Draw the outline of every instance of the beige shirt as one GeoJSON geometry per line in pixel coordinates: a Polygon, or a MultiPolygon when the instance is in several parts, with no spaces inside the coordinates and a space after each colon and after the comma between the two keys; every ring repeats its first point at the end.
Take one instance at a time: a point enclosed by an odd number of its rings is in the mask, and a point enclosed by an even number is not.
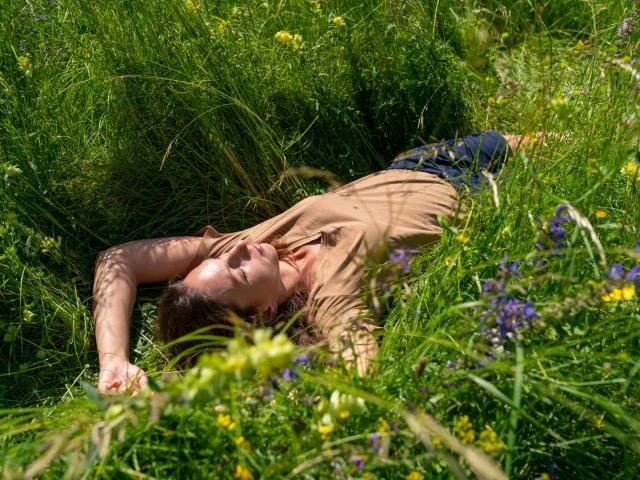
{"type": "Polygon", "coordinates": [[[288,242],[288,248],[293,249],[321,237],[321,245],[312,270],[310,296],[311,324],[319,327],[322,333],[333,337],[341,332],[351,320],[366,315],[366,306],[360,298],[362,291],[362,270],[354,260],[373,250],[382,242],[388,242],[391,249],[422,247],[438,242],[441,232],[436,216],[443,215],[452,219],[458,204],[456,192],[451,185],[433,174],[408,170],[385,170],[364,177],[325,194],[306,198],[283,213],[248,229],[222,235],[209,225],[196,234],[203,237],[200,246],[189,267],[189,272],[206,258],[220,256],[233,247],[240,238],[249,243],[261,243],[274,234],[281,234],[288,242]]]}

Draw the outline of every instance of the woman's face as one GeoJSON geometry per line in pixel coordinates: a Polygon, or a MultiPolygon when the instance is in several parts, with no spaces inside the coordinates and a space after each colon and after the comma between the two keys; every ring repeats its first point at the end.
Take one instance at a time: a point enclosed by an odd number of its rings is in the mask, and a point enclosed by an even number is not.
{"type": "Polygon", "coordinates": [[[265,243],[248,245],[245,241],[239,240],[232,249],[220,257],[207,259],[189,273],[184,280],[185,284],[213,296],[218,302],[226,307],[242,309],[253,308],[262,313],[277,300],[281,285],[279,261],[275,248],[265,243]]]}

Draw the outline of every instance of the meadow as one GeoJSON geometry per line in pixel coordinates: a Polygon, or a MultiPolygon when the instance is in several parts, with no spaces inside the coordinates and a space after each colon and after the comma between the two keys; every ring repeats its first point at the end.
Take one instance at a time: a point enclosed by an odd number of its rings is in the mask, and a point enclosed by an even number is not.
{"type": "Polygon", "coordinates": [[[0,470],[4,478],[332,478],[631,479],[640,476],[640,163],[638,2],[625,0],[244,0],[4,0],[0,10],[0,470]],[[131,361],[150,374],[151,390],[139,396],[101,396],[97,391],[98,364],[91,309],[94,264],[99,251],[135,239],[193,234],[206,224],[231,233],[281,213],[304,198],[329,191],[334,180],[348,182],[384,168],[397,153],[422,144],[488,129],[529,136],[532,144],[509,160],[489,189],[461,195],[466,220],[456,227],[441,219],[442,241],[409,260],[385,259],[371,265],[374,280],[363,294],[385,332],[374,377],[363,377],[332,359],[323,348],[297,348],[282,335],[239,336],[226,346],[202,332],[194,334],[223,354],[201,356],[195,369],[179,371],[154,331],[162,285],[140,285],[132,320],[131,361]]]}

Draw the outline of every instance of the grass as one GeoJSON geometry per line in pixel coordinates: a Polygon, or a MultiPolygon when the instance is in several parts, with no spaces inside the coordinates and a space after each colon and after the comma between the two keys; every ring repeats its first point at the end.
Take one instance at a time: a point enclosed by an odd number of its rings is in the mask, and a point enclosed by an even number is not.
{"type": "Polygon", "coordinates": [[[0,13],[0,337],[0,415],[0,469],[5,477],[82,478],[251,478],[376,478],[496,476],[498,468],[511,478],[637,478],[640,452],[638,299],[603,302],[610,266],[620,262],[626,271],[638,264],[639,179],[620,170],[638,155],[638,82],[632,60],[637,57],[638,35],[618,37],[618,25],[633,15],[631,2],[603,1],[343,2],[292,1],[284,2],[57,2],[9,1],[0,13]],[[152,340],[159,286],[140,286],[133,320],[131,359],[159,383],[155,402],[121,397],[111,407],[94,392],[98,371],[90,308],[93,264],[99,250],[134,239],[188,234],[209,223],[223,232],[246,228],[328,188],[321,179],[282,175],[290,166],[322,168],[348,181],[381,168],[398,152],[426,141],[489,128],[508,133],[556,132],[569,138],[538,142],[510,161],[496,181],[498,202],[491,191],[462,198],[467,212],[462,226],[443,225],[442,243],[415,258],[409,278],[395,278],[388,293],[364,292],[389,307],[376,378],[360,378],[335,366],[296,367],[302,379],[273,386],[264,372],[235,379],[225,375],[225,363],[211,365],[222,388],[215,389],[193,371],[176,381],[160,380],[166,364],[161,345],[152,340]],[[502,351],[493,351],[478,333],[482,316],[499,291],[483,292],[483,284],[499,279],[505,253],[523,275],[506,277],[504,292],[533,306],[540,317],[502,351]],[[544,252],[537,249],[538,221],[553,218],[560,204],[571,206],[562,258],[547,242],[544,252]],[[364,411],[343,396],[330,433],[320,428],[334,389],[366,399],[364,411]],[[303,36],[300,43],[280,44],[274,37],[280,30],[303,36]],[[381,432],[376,454],[370,434],[381,432]]]}

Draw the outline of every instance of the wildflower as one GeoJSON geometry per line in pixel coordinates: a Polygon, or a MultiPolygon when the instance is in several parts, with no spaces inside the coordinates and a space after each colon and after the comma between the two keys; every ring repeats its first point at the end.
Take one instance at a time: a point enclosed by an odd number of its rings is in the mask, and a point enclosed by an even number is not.
{"type": "Polygon", "coordinates": [[[293,37],[289,32],[285,31],[280,31],[275,34],[275,38],[280,44],[287,45],[291,43],[293,39],[293,37]]]}
{"type": "Polygon", "coordinates": [[[455,361],[448,361],[447,363],[447,367],[450,368],[456,368],[457,366],[457,362],[455,361]]]}
{"type": "Polygon", "coordinates": [[[509,38],[509,33],[507,32],[503,32],[501,35],[502,40],[505,40],[509,38]]]}
{"type": "Polygon", "coordinates": [[[576,45],[579,50],[582,50],[583,49],[585,45],[583,41],[581,40],[579,40],[576,45]]]}
{"type": "Polygon", "coordinates": [[[299,374],[293,370],[291,369],[285,369],[282,376],[287,381],[291,382],[293,381],[301,378],[299,374]]]}
{"type": "Polygon", "coordinates": [[[635,21],[633,17],[630,17],[623,20],[621,24],[618,26],[617,31],[618,38],[628,37],[632,34],[635,29],[635,21]]]}
{"type": "Polygon", "coordinates": [[[603,210],[598,210],[596,213],[596,218],[601,219],[603,219],[607,216],[607,212],[603,210]]]}
{"type": "Polygon", "coordinates": [[[186,6],[189,12],[193,14],[196,14],[199,9],[201,8],[201,4],[197,4],[192,0],[186,0],[186,6]]]}
{"type": "Polygon", "coordinates": [[[235,478],[241,480],[252,480],[253,476],[249,469],[239,464],[237,464],[235,472],[233,474],[233,478],[235,478]]]}
{"type": "Polygon", "coordinates": [[[333,23],[341,27],[347,26],[346,25],[346,23],[344,19],[340,16],[336,16],[333,20],[333,23]]]}
{"type": "Polygon", "coordinates": [[[466,430],[472,428],[472,425],[467,415],[462,415],[464,416],[459,417],[455,425],[457,429],[464,430],[466,430]]]}
{"type": "Polygon", "coordinates": [[[299,366],[301,366],[308,363],[311,363],[311,360],[309,356],[305,355],[301,355],[294,359],[293,361],[294,365],[299,366]]]}
{"type": "Polygon", "coordinates": [[[23,43],[20,43],[19,45],[19,49],[22,51],[26,50],[25,49],[25,47],[23,43]]]}
{"type": "Polygon", "coordinates": [[[480,433],[479,438],[476,444],[481,448],[487,453],[494,456],[499,457],[503,452],[505,447],[503,442],[497,439],[497,436],[495,432],[489,425],[485,426],[485,430],[480,433]]]}
{"type": "Polygon", "coordinates": [[[406,476],[407,480],[420,480],[423,478],[423,474],[419,472],[415,471],[412,471],[407,477],[406,476]]]}
{"type": "Polygon", "coordinates": [[[640,181],[640,165],[632,160],[627,163],[626,165],[621,168],[620,172],[629,177],[636,180],[636,181],[640,181]]]}
{"type": "Polygon", "coordinates": [[[238,7],[233,7],[232,11],[231,12],[232,16],[234,16],[238,14],[238,12],[239,14],[241,9],[238,7]]]}
{"type": "Polygon", "coordinates": [[[363,469],[365,464],[365,460],[363,457],[353,456],[350,459],[350,461],[354,466],[357,471],[359,471],[363,469]]]}
{"type": "Polygon", "coordinates": [[[436,446],[441,445],[442,445],[443,441],[442,438],[438,437],[434,437],[432,440],[432,444],[436,446]]]}
{"type": "Polygon", "coordinates": [[[49,2],[49,6],[50,4],[51,6],[55,4],[55,0],[50,0],[49,2]]]}
{"type": "Polygon", "coordinates": [[[235,429],[237,425],[236,424],[236,423],[232,421],[230,416],[228,415],[224,415],[221,413],[218,417],[218,422],[221,426],[229,431],[231,431],[235,429]]]}
{"type": "Polygon", "coordinates": [[[29,67],[30,63],[30,58],[22,56],[19,56],[18,59],[18,64],[20,69],[25,70],[29,67]]]}
{"type": "Polygon", "coordinates": [[[636,250],[636,252],[640,252],[640,240],[639,238],[636,242],[635,252],[636,250]]]}
{"type": "Polygon", "coordinates": [[[222,19],[219,23],[218,27],[218,31],[222,33],[223,32],[225,31],[230,24],[232,22],[222,19]]]}
{"type": "Polygon", "coordinates": [[[328,425],[323,425],[319,427],[319,431],[321,435],[322,440],[325,440],[332,431],[332,427],[328,425]]]}
{"type": "MultiPolygon", "coordinates": [[[[543,224],[542,220],[538,216],[538,230],[536,248],[541,251],[545,250],[545,246],[549,247],[553,250],[557,250],[566,247],[565,241],[567,240],[566,233],[563,226],[564,223],[570,220],[570,216],[566,212],[569,208],[563,204],[557,207],[555,216],[543,224]]],[[[565,254],[555,253],[559,258],[563,258],[565,254]]]]}
{"type": "Polygon", "coordinates": [[[619,263],[615,263],[617,264],[612,265],[611,269],[609,273],[609,278],[610,280],[614,280],[622,278],[624,274],[624,270],[622,265],[619,263]]]}
{"type": "Polygon", "coordinates": [[[372,448],[372,453],[378,453],[378,452],[380,448],[379,442],[380,438],[380,434],[379,432],[375,432],[369,435],[369,443],[371,444],[372,448]]]}
{"type": "Polygon", "coordinates": [[[36,12],[34,15],[34,19],[37,21],[40,19],[38,14],[36,12]]]}
{"type": "Polygon", "coordinates": [[[449,256],[445,258],[445,264],[448,268],[450,266],[454,259],[454,257],[453,255],[449,255],[449,256]]]}
{"type": "Polygon", "coordinates": [[[9,177],[22,173],[21,169],[13,165],[7,165],[5,168],[5,174],[8,178],[9,177]]]}
{"type": "Polygon", "coordinates": [[[386,420],[382,417],[379,418],[381,425],[379,429],[376,431],[380,434],[384,434],[389,426],[389,425],[386,420]]]}
{"type": "Polygon", "coordinates": [[[242,436],[240,436],[234,439],[234,444],[235,442],[237,446],[238,445],[242,444],[245,440],[246,439],[242,436]]]}
{"type": "Polygon", "coordinates": [[[410,264],[413,258],[418,252],[417,250],[400,249],[391,253],[389,257],[392,263],[397,266],[401,269],[403,273],[410,273],[411,269],[410,264]]]}
{"type": "Polygon", "coordinates": [[[469,242],[469,238],[465,236],[465,235],[461,233],[462,234],[457,235],[456,239],[460,242],[460,243],[465,244],[469,242]]]}
{"type": "Polygon", "coordinates": [[[299,34],[294,34],[294,35],[291,41],[294,46],[298,46],[301,44],[302,40],[302,36],[299,34]]]}

